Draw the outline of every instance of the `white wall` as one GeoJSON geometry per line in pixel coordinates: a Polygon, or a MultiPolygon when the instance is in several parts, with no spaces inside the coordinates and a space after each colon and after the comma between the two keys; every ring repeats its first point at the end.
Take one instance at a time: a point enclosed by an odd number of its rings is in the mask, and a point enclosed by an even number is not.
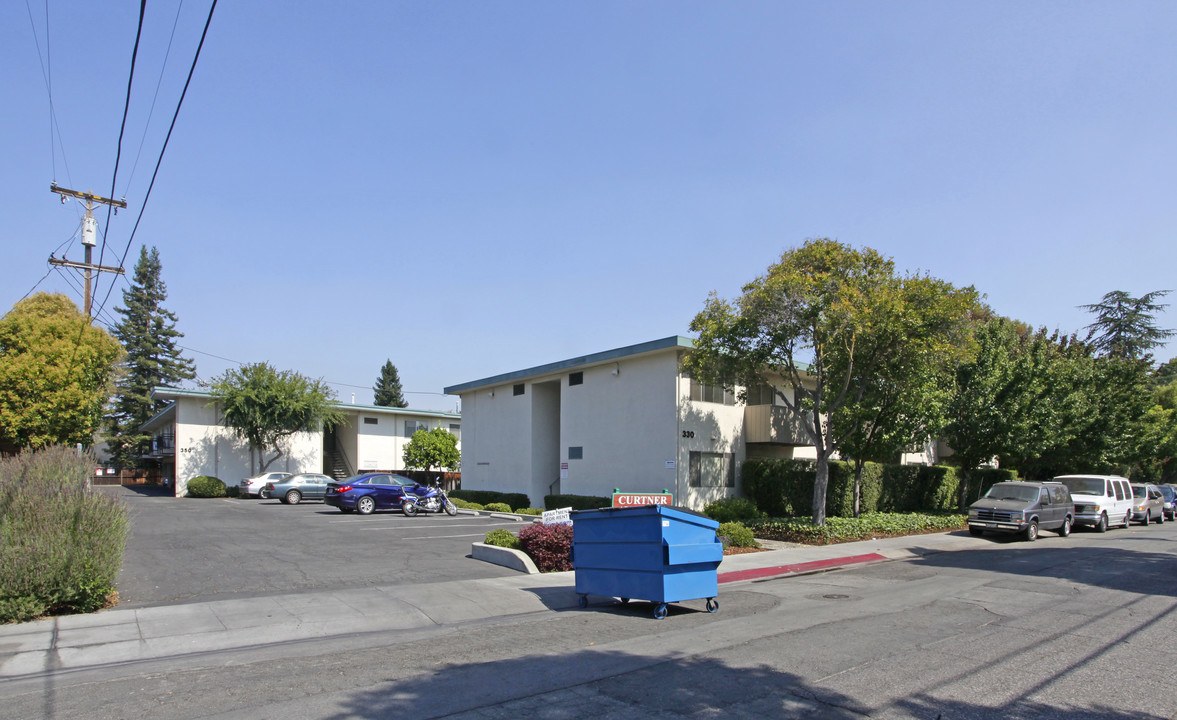
{"type": "Polygon", "coordinates": [[[567,372],[562,379],[560,459],[569,463],[568,478],[561,483],[561,492],[568,494],[610,496],[616,487],[624,491],[647,492],[675,489],[676,468],[667,468],[667,462],[675,460],[677,449],[676,379],[678,371],[677,352],[670,351],[651,355],[625,358],[618,361],[583,369],[583,384],[569,387],[567,372]],[[569,459],[569,447],[583,447],[583,460],[569,459]]]}
{"type": "MultiPolygon", "coordinates": [[[[194,398],[179,398],[176,409],[176,475],[175,492],[177,497],[185,495],[188,480],[201,475],[208,475],[220,478],[229,487],[252,475],[250,452],[247,443],[234,437],[232,431],[218,424],[218,413],[215,406],[208,405],[206,400],[194,398]]],[[[297,433],[283,442],[284,454],[270,465],[266,470],[290,472],[320,472],[323,464],[321,434],[316,433],[297,433]]]]}
{"type": "MultiPolygon", "coordinates": [[[[462,489],[491,490],[532,494],[531,479],[531,394],[527,392],[521,396],[512,395],[512,384],[483,388],[462,394],[462,489]]],[[[531,497],[532,505],[543,505],[541,497],[531,497]]]]}

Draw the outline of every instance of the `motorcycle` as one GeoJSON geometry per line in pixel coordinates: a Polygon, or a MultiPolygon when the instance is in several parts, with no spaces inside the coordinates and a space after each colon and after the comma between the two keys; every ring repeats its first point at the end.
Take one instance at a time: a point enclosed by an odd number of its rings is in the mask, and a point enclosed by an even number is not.
{"type": "Polygon", "coordinates": [[[434,487],[428,488],[425,492],[416,494],[406,492],[401,503],[401,510],[406,517],[414,517],[420,512],[444,512],[448,515],[453,516],[457,515],[457,508],[438,483],[434,487]]]}

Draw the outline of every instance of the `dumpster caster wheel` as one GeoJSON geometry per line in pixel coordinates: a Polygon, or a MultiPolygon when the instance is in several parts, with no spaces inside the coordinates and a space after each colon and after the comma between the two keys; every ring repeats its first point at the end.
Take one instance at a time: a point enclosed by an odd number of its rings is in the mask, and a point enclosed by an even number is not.
{"type": "Polygon", "coordinates": [[[626,605],[630,602],[630,598],[620,598],[620,603],[624,605],[626,605]]]}
{"type": "Polygon", "coordinates": [[[579,598],[578,603],[579,607],[583,609],[587,607],[588,603],[587,596],[581,595],[579,598]]]}
{"type": "Polygon", "coordinates": [[[706,605],[707,612],[712,614],[717,612],[719,605],[718,601],[713,598],[707,600],[706,605]]]}
{"type": "Polygon", "coordinates": [[[659,604],[655,609],[653,615],[655,619],[664,619],[667,615],[668,609],[666,604],[659,604]]]}

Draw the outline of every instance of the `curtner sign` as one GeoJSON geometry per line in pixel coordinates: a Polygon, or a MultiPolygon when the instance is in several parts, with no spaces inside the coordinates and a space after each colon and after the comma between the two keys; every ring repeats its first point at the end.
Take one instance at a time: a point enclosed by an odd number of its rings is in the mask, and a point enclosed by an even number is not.
{"type": "Polygon", "coordinates": [[[612,507],[634,507],[650,505],[662,505],[673,506],[672,495],[665,489],[660,493],[623,493],[619,489],[615,489],[612,498],[612,507]]]}

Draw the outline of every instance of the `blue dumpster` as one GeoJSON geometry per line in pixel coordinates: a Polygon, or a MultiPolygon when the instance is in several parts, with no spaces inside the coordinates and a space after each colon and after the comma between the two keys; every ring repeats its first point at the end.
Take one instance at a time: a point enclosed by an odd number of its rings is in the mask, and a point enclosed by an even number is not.
{"type": "Polygon", "coordinates": [[[717,611],[717,568],[723,557],[723,545],[715,534],[719,523],[703,515],[663,505],[649,505],[640,507],[612,508],[572,512],[573,540],[572,555],[575,572],[575,590],[580,596],[580,607],[586,607],[588,594],[617,597],[625,604],[631,599],[642,599],[657,603],[654,616],[660,619],[667,615],[667,603],[706,598],[708,612],[717,611]]]}

